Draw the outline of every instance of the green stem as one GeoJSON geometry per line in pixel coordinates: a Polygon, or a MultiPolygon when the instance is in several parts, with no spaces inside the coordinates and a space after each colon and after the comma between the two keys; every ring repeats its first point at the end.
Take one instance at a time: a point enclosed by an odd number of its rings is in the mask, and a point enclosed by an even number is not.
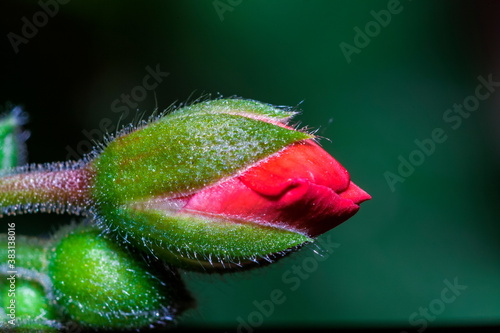
{"type": "Polygon", "coordinates": [[[15,171],[0,178],[0,217],[4,214],[13,215],[17,213],[48,212],[79,214],[86,215],[90,209],[93,203],[89,193],[91,181],[93,177],[93,173],[90,168],[80,163],[67,164],[56,163],[46,166],[33,168],[23,167],[13,170],[15,171]]]}

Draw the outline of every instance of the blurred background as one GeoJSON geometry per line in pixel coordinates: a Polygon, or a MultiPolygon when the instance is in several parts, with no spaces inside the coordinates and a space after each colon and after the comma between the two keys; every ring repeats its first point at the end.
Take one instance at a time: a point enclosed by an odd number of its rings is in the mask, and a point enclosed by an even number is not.
{"type": "MultiPolygon", "coordinates": [[[[316,260],[312,246],[262,270],[219,277],[185,273],[186,282],[198,300],[198,307],[180,319],[179,328],[224,328],[228,332],[250,332],[257,328],[290,327],[402,327],[409,331],[441,326],[496,325],[500,323],[500,227],[498,218],[500,153],[500,74],[499,69],[500,3],[493,1],[414,1],[238,0],[128,1],[84,2],[61,0],[54,7],[54,1],[2,1],[0,5],[1,31],[0,102],[23,106],[30,116],[29,162],[38,163],[80,158],[106,132],[134,120],[138,115],[198,98],[202,95],[244,97],[278,105],[300,106],[302,113],[294,120],[318,131],[323,146],[349,170],[354,181],[373,196],[352,219],[320,237],[336,246],[324,249],[323,261],[316,260]],[[274,289],[283,292],[282,303],[266,307],[274,289]],[[156,80],[142,81],[153,72],[156,80]]],[[[45,234],[73,219],[67,216],[35,215],[15,218],[18,233],[45,234]]]]}

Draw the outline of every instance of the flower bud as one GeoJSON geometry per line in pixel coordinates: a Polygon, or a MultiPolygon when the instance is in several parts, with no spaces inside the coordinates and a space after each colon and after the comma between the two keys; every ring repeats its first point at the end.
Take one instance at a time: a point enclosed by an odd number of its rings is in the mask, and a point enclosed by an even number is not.
{"type": "Polygon", "coordinates": [[[72,231],[61,231],[48,254],[48,273],[53,285],[53,292],[56,306],[72,321],[82,327],[96,329],[136,329],[170,322],[183,311],[192,305],[193,301],[178,277],[171,272],[165,272],[160,278],[152,273],[153,267],[146,266],[143,260],[137,258],[122,247],[101,234],[96,228],[81,226],[72,231]]]}
{"type": "Polygon", "coordinates": [[[359,203],[370,198],[368,194],[352,183],[347,172],[338,162],[315,143],[311,134],[296,130],[286,124],[294,113],[255,101],[234,99],[221,99],[197,104],[177,110],[143,126],[114,138],[85,169],[93,176],[90,196],[95,203],[93,210],[102,225],[120,234],[164,260],[184,268],[212,270],[245,267],[279,258],[346,220],[359,209],[359,203]]]}

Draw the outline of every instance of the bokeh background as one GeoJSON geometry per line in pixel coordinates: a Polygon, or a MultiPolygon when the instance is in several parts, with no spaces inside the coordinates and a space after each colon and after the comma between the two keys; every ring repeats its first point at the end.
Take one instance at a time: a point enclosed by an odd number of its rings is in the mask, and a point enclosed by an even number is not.
{"type": "MultiPolygon", "coordinates": [[[[104,124],[130,123],[137,115],[210,94],[214,97],[234,95],[280,105],[299,106],[302,112],[295,120],[316,130],[323,139],[321,144],[349,170],[353,180],[373,196],[354,218],[320,237],[340,245],[299,278],[292,268],[310,261],[314,248],[307,248],[269,267],[256,271],[220,277],[185,273],[186,281],[198,300],[198,308],[180,320],[179,327],[225,328],[227,332],[277,327],[404,327],[410,332],[428,326],[495,325],[500,324],[500,227],[498,218],[500,153],[500,86],[495,89],[455,130],[443,118],[446,111],[475,93],[479,75],[499,82],[500,6],[496,1],[391,1],[248,0],[116,1],[70,1],[59,5],[58,12],[22,42],[13,47],[8,34],[23,35],[24,16],[29,22],[42,8],[37,1],[2,1],[0,5],[0,79],[0,103],[21,104],[30,115],[29,162],[39,163],[76,158],[89,151],[91,140],[101,140],[104,124]],[[419,148],[414,141],[428,139],[435,128],[442,128],[448,140],[438,144],[403,182],[387,183],[387,171],[397,175],[401,157],[406,159],[419,148]],[[133,107],[117,110],[121,97],[141,85],[148,66],[166,73],[155,90],[133,101],[133,107]],[[255,305],[269,299],[274,289],[282,290],[286,300],[266,314],[255,305]],[[452,302],[440,303],[446,280],[466,286],[452,302]],[[368,25],[371,34],[346,58],[340,45],[356,46],[357,27],[363,32],[368,25]],[[374,14],[389,8],[399,11],[377,29],[374,14]],[[283,276],[288,271],[301,283],[295,291],[283,276]],[[429,318],[413,314],[431,306],[429,318]]],[[[18,233],[47,234],[73,218],[66,216],[39,215],[16,217],[18,233]]]]}

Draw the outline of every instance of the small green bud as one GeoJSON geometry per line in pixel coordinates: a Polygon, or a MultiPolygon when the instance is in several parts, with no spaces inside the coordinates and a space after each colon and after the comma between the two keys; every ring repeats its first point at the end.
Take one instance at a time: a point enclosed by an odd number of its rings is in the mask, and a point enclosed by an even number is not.
{"type": "Polygon", "coordinates": [[[152,268],[120,246],[103,235],[96,228],[81,226],[73,230],[60,232],[48,255],[48,272],[54,288],[54,296],[57,307],[73,321],[85,328],[128,329],[147,327],[155,324],[170,322],[185,309],[191,306],[192,300],[178,278],[170,272],[159,278],[151,273],[152,268]]]}

